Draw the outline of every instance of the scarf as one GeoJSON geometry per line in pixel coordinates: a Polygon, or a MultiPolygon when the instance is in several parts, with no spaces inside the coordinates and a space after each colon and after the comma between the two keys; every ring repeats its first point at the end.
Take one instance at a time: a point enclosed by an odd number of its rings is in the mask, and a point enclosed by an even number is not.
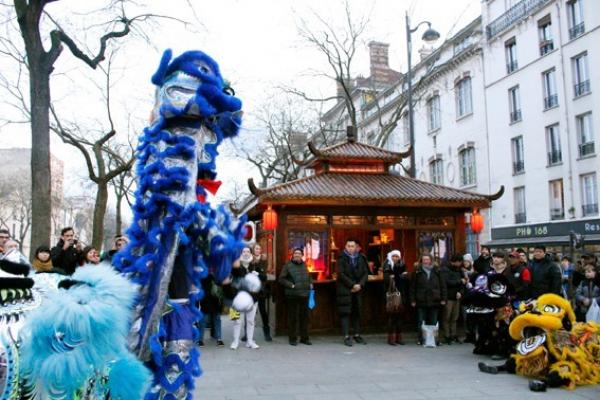
{"type": "Polygon", "coordinates": [[[430,266],[425,266],[423,265],[422,267],[425,272],[427,276],[427,279],[429,279],[434,266],[433,265],[433,264],[428,265],[430,266]]]}
{"type": "Polygon", "coordinates": [[[348,256],[350,259],[350,263],[352,267],[355,267],[357,265],[357,261],[359,253],[357,252],[356,252],[353,254],[348,253],[347,250],[344,250],[344,254],[348,256]]]}
{"type": "Polygon", "coordinates": [[[50,259],[47,260],[49,261],[43,262],[37,258],[35,258],[32,263],[33,266],[36,271],[41,272],[47,272],[52,270],[53,269],[52,260],[50,259]]]}

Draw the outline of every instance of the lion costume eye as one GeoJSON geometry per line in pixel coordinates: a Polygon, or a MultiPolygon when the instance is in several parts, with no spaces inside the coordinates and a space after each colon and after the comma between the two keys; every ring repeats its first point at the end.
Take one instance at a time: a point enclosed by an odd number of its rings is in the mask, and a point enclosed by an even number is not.
{"type": "Polygon", "coordinates": [[[213,75],[213,72],[211,68],[205,63],[201,61],[200,61],[196,63],[196,64],[199,70],[203,73],[209,75],[213,75]]]}
{"type": "Polygon", "coordinates": [[[558,314],[561,312],[561,308],[555,305],[551,304],[545,304],[542,310],[545,313],[549,313],[558,314]]]}

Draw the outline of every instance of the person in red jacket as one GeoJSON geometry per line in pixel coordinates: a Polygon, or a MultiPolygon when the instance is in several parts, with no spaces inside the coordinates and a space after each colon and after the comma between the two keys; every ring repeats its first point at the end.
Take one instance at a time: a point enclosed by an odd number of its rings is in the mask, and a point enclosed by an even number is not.
{"type": "Polygon", "coordinates": [[[531,274],[526,264],[522,263],[521,261],[519,252],[515,250],[509,253],[510,276],[507,276],[511,285],[512,285],[514,290],[513,295],[513,301],[519,302],[527,300],[530,298],[529,287],[531,283],[531,274]]]}

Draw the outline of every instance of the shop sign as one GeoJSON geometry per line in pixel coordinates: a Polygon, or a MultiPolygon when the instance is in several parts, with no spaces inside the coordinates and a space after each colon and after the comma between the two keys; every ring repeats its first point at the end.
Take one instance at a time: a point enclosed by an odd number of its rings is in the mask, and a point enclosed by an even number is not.
{"type": "Polygon", "coordinates": [[[600,234],[600,219],[583,220],[555,223],[550,223],[523,225],[491,229],[492,240],[502,239],[529,238],[555,236],[568,236],[571,231],[584,235],[589,234],[600,234]]]}

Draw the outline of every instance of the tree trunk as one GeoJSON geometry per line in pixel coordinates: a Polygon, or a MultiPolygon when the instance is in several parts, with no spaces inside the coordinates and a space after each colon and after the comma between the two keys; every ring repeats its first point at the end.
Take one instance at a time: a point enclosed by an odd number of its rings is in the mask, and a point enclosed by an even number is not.
{"type": "Polygon", "coordinates": [[[92,245],[100,252],[103,242],[104,226],[103,222],[107,207],[108,193],[108,184],[104,181],[99,181],[97,185],[98,189],[94,208],[92,245]]]}
{"type": "Polygon", "coordinates": [[[115,220],[116,224],[115,231],[115,235],[121,235],[122,233],[122,216],[121,211],[122,207],[121,203],[122,203],[123,196],[117,196],[116,203],[116,213],[115,220]]]}
{"type": "Polygon", "coordinates": [[[32,145],[31,158],[31,179],[32,213],[30,259],[37,247],[44,244],[50,246],[51,234],[51,215],[52,211],[51,196],[50,142],[49,125],[50,92],[49,75],[46,71],[47,67],[41,60],[34,61],[30,59],[30,92],[31,114],[32,145]]]}

